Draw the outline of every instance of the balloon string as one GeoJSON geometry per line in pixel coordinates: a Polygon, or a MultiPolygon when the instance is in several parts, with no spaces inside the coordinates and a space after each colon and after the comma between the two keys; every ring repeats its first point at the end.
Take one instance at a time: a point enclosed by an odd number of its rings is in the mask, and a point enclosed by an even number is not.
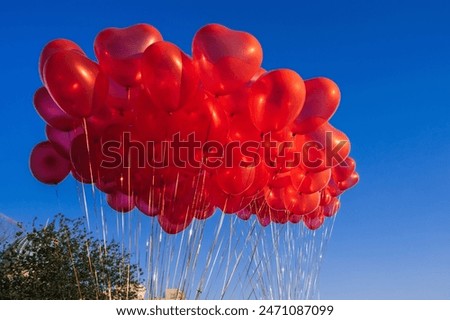
{"type": "MultiPolygon", "coordinates": [[[[89,166],[89,170],[91,186],[93,205],[94,216],[97,216],[97,210],[96,203],[95,198],[96,200],[96,195],[94,181],[94,174],[93,167],[91,159],[91,150],[89,140],[90,142],[89,133],[89,132],[86,119],[84,116],[83,121],[83,127],[85,134],[85,139],[88,157],[89,161],[88,160],[89,166]]],[[[88,227],[90,231],[89,221],[88,222],[88,227]]]]}
{"type": "Polygon", "coordinates": [[[84,184],[81,182],[80,181],[81,187],[83,204],[86,220],[88,231],[91,231],[90,225],[90,221],[88,205],[87,200],[85,188],[84,184]]]}
{"type": "MultiPolygon", "coordinates": [[[[222,214],[219,223],[216,228],[215,235],[214,239],[210,248],[207,255],[206,265],[205,271],[209,269],[211,263],[211,259],[213,254],[213,252],[217,244],[219,239],[219,235],[220,231],[222,228],[224,220],[224,214],[222,214]]],[[[195,300],[199,298],[199,294],[202,292],[206,274],[204,271],[197,290],[197,292],[195,300]]],[[[209,276],[208,279],[209,281],[209,276]]]]}

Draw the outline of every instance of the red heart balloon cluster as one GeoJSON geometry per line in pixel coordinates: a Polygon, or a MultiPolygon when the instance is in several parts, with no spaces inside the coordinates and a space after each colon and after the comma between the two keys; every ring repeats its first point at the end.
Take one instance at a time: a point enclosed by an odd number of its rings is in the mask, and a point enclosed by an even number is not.
{"type": "Polygon", "coordinates": [[[47,124],[46,129],[47,141],[38,144],[31,153],[30,165],[33,175],[43,183],[58,184],[70,173],[82,183],[93,184],[106,195],[110,207],[124,214],[136,207],[144,214],[157,217],[162,228],[169,233],[176,233],[185,229],[194,219],[205,219],[211,216],[216,208],[247,221],[254,213],[264,227],[270,223],[303,223],[310,229],[318,229],[326,218],[335,215],[340,205],[339,196],[358,182],[354,159],[349,157],[350,143],[345,134],[328,123],[338,106],[341,97],[337,84],[326,78],[315,78],[304,81],[296,72],[285,68],[266,72],[262,67],[262,48],[254,36],[215,24],[207,25],[198,31],[193,39],[192,58],[172,43],[163,40],[158,30],[150,25],[139,24],[126,28],[111,28],[101,31],[95,40],[94,47],[98,62],[90,60],[78,45],[68,40],[55,40],[46,45],[41,54],[39,69],[44,86],[36,91],[34,102],[35,108],[47,124]]]}

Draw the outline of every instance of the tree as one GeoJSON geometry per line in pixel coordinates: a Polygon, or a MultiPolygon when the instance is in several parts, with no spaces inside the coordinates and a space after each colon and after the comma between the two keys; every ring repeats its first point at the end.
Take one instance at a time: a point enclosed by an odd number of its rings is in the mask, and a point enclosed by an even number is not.
{"type": "Polygon", "coordinates": [[[0,251],[0,299],[136,299],[142,289],[137,280],[140,273],[138,266],[130,263],[130,254],[123,252],[118,244],[114,242],[104,243],[88,233],[81,219],[72,220],[58,214],[48,225],[36,227],[34,222],[32,231],[26,234],[18,234],[15,241],[0,251]]]}

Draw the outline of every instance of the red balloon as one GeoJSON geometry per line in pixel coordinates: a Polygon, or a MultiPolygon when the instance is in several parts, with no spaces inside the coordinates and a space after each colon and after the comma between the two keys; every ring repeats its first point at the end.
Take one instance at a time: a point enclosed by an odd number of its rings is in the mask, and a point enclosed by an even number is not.
{"type": "Polygon", "coordinates": [[[194,37],[192,47],[193,53],[193,57],[204,86],[210,92],[216,95],[223,95],[231,92],[237,89],[247,82],[260,70],[260,66],[262,62],[262,49],[257,39],[249,33],[232,30],[218,24],[209,24],[198,30],[194,37]]]}
{"type": "Polygon", "coordinates": [[[304,81],[306,92],[306,97],[303,108],[293,123],[292,131],[297,134],[304,134],[314,130],[329,120],[335,112],[340,102],[340,92],[338,87],[332,80],[322,77],[306,80],[304,81]]]}
{"type": "Polygon", "coordinates": [[[278,131],[282,129],[293,121],[298,115],[302,109],[305,98],[305,86],[303,80],[296,72],[288,69],[279,69],[267,73],[263,75],[251,85],[250,91],[249,108],[251,117],[254,124],[261,132],[278,131]]]}
{"type": "Polygon", "coordinates": [[[75,117],[86,117],[90,115],[95,107],[97,105],[106,98],[108,86],[108,80],[100,73],[98,65],[84,56],[74,51],[64,51],[53,54],[46,62],[44,70],[44,77],[47,88],[54,101],[67,113],[75,117]]]}
{"type": "Polygon", "coordinates": [[[261,199],[254,201],[255,205],[255,213],[260,224],[264,227],[268,226],[271,222],[270,211],[271,208],[267,205],[263,199],[262,197],[261,199]]]}
{"type": "Polygon", "coordinates": [[[332,197],[337,197],[343,193],[343,192],[339,187],[338,183],[333,180],[335,179],[331,178],[327,187],[326,188],[329,193],[332,197]]]}
{"type": "Polygon", "coordinates": [[[260,164],[255,167],[255,174],[254,179],[252,183],[248,189],[244,191],[242,195],[248,197],[255,198],[259,198],[263,196],[264,195],[263,190],[264,188],[267,184],[270,178],[270,176],[264,165],[260,164]]]}
{"type": "Polygon", "coordinates": [[[320,204],[321,206],[325,206],[329,204],[331,201],[333,197],[332,197],[328,188],[328,186],[321,191],[321,195],[320,204]]]}
{"type": "Polygon", "coordinates": [[[331,169],[327,169],[323,171],[317,172],[307,172],[302,168],[296,168],[291,171],[290,176],[292,184],[297,191],[301,193],[314,193],[323,189],[327,186],[330,180],[331,176],[331,169]]]}
{"type": "Polygon", "coordinates": [[[261,139],[260,132],[256,128],[251,122],[249,115],[242,113],[234,115],[230,118],[230,127],[228,137],[230,141],[238,141],[242,143],[250,141],[254,141],[259,142],[261,139]]]}
{"type": "Polygon", "coordinates": [[[346,180],[339,182],[338,183],[339,189],[343,191],[351,188],[356,185],[359,181],[359,176],[357,172],[353,172],[346,180]]]}
{"type": "Polygon", "coordinates": [[[264,190],[265,201],[270,208],[276,210],[286,210],[285,204],[284,204],[283,200],[282,195],[284,191],[284,188],[272,188],[266,187],[264,190]]]}
{"type": "Polygon", "coordinates": [[[41,88],[37,90],[34,96],[34,104],[37,111],[44,121],[56,129],[63,131],[68,131],[72,130],[81,125],[81,120],[77,118],[71,116],[62,110],[53,100],[45,87],[41,87],[41,88]]]}
{"type": "Polygon", "coordinates": [[[319,207],[320,199],[320,193],[318,192],[313,193],[309,194],[304,193],[300,193],[291,185],[283,189],[282,198],[284,205],[286,209],[294,214],[301,215],[307,214],[313,211],[319,207]]]}
{"type": "Polygon", "coordinates": [[[244,115],[249,117],[249,110],[248,105],[250,94],[250,84],[245,84],[247,85],[241,87],[237,90],[230,93],[230,94],[218,96],[214,96],[217,101],[219,105],[230,117],[234,117],[236,115],[244,115]]]}
{"type": "Polygon", "coordinates": [[[169,129],[170,119],[169,114],[158,108],[157,108],[148,95],[144,90],[138,90],[133,88],[131,91],[130,104],[134,109],[134,118],[133,118],[136,131],[145,141],[150,141],[159,142],[168,138],[169,136],[169,129]]]}
{"type": "Polygon", "coordinates": [[[32,151],[30,157],[30,168],[34,177],[41,182],[47,184],[57,184],[66,178],[70,171],[70,162],[58,153],[50,142],[46,141],[36,145],[32,151]]]}
{"type": "Polygon", "coordinates": [[[190,101],[191,98],[195,95],[198,88],[199,82],[192,60],[176,46],[169,42],[161,41],[155,43],[146,49],[143,55],[142,66],[142,75],[143,83],[153,101],[156,105],[169,112],[175,111],[190,101]]]}
{"type": "Polygon", "coordinates": [[[289,221],[289,217],[290,213],[286,210],[275,210],[270,208],[269,210],[270,214],[271,221],[276,223],[283,224],[287,223],[289,221]]]}
{"type": "Polygon", "coordinates": [[[293,214],[291,213],[289,216],[289,221],[292,223],[296,224],[300,222],[301,221],[303,221],[303,216],[305,215],[301,215],[293,214]]]}
{"type": "Polygon", "coordinates": [[[44,68],[47,61],[52,55],[58,52],[67,51],[73,51],[77,53],[82,55],[86,55],[84,52],[77,44],[70,40],[64,39],[57,39],[53,40],[46,44],[41,53],[39,61],[39,73],[42,81],[45,83],[44,78],[44,68]]]}
{"type": "Polygon", "coordinates": [[[296,135],[294,139],[297,149],[302,151],[302,164],[305,170],[315,172],[323,171],[336,166],[347,158],[350,152],[350,142],[348,137],[344,133],[330,125],[329,123],[326,123],[315,130],[304,135],[296,135]]]}
{"type": "Polygon", "coordinates": [[[165,196],[164,204],[158,216],[158,220],[162,228],[167,232],[172,234],[179,232],[187,228],[192,221],[194,217],[194,210],[191,206],[191,203],[183,201],[175,200],[171,197],[165,196]]]}
{"type": "Polygon", "coordinates": [[[314,211],[304,216],[303,217],[303,221],[306,227],[311,230],[315,230],[321,227],[324,222],[324,217],[321,206],[314,211]]]}
{"type": "Polygon", "coordinates": [[[203,113],[205,114],[204,119],[208,121],[207,124],[207,141],[217,141],[222,142],[226,141],[229,133],[229,121],[227,116],[225,112],[220,108],[215,100],[211,98],[206,98],[200,105],[199,112],[203,113]]]}
{"type": "Polygon", "coordinates": [[[98,178],[97,172],[100,166],[101,158],[99,152],[101,150],[100,145],[100,141],[93,139],[89,139],[85,134],[81,134],[74,138],[71,145],[70,154],[70,158],[72,166],[76,172],[79,177],[82,178],[83,182],[96,182],[98,178]]]}
{"type": "Polygon", "coordinates": [[[183,221],[179,223],[175,223],[171,221],[169,216],[165,214],[161,214],[159,215],[158,216],[158,221],[161,227],[166,233],[171,234],[176,234],[184,230],[189,226],[193,219],[193,216],[185,216],[184,220],[183,221]]]}
{"type": "MultiPolygon", "coordinates": [[[[108,92],[107,96],[105,100],[105,107],[117,110],[118,111],[126,112],[128,109],[132,109],[134,106],[131,105],[131,89],[124,86],[109,78],[108,92]]],[[[139,89],[134,90],[140,90],[139,89]]]]}
{"type": "Polygon", "coordinates": [[[251,198],[247,197],[244,197],[240,195],[234,195],[228,194],[217,188],[213,188],[208,190],[209,197],[208,197],[212,205],[221,209],[223,213],[232,214],[246,208],[251,203],[251,198]]]}
{"type": "Polygon", "coordinates": [[[118,212],[125,213],[126,213],[132,210],[135,206],[133,197],[122,193],[120,192],[115,192],[117,193],[108,194],[107,197],[107,202],[111,208],[118,212]]]}
{"type": "MultiPolygon", "coordinates": [[[[115,172],[100,172],[101,170],[100,169],[95,180],[95,186],[101,191],[108,194],[119,192],[121,188],[120,187],[120,175],[115,172]]],[[[84,178],[79,177],[82,179],[84,178]]]]}
{"type": "Polygon", "coordinates": [[[333,177],[335,181],[339,182],[344,181],[349,178],[351,174],[355,171],[356,165],[356,163],[353,158],[349,157],[335,167],[333,169],[333,177]]]}
{"type": "Polygon", "coordinates": [[[285,172],[281,172],[277,174],[276,174],[270,179],[269,180],[267,185],[271,188],[283,188],[291,184],[291,172],[289,171],[285,172]]]}
{"type": "Polygon", "coordinates": [[[323,205],[323,210],[322,212],[325,217],[331,217],[335,215],[338,211],[340,207],[340,202],[338,198],[333,197],[330,202],[330,203],[324,206],[323,205]]]}
{"type": "Polygon", "coordinates": [[[194,109],[183,108],[174,112],[167,118],[168,136],[171,140],[177,133],[183,142],[188,140],[190,134],[195,142],[217,141],[221,143],[226,143],[229,129],[228,119],[224,111],[217,107],[217,103],[214,99],[208,98],[197,101],[196,108],[194,109]]]}
{"type": "Polygon", "coordinates": [[[105,29],[98,34],[94,42],[94,49],[100,65],[101,69],[119,83],[124,86],[129,87],[135,86],[141,82],[141,58],[144,51],[155,42],[162,41],[162,37],[159,31],[151,25],[145,24],[137,24],[132,26],[124,28],[109,28],[105,29]]]}
{"type": "Polygon", "coordinates": [[[254,181],[255,175],[255,167],[248,167],[234,166],[230,168],[223,167],[216,170],[216,180],[218,185],[225,193],[233,195],[237,195],[241,194],[250,188],[250,187],[254,181]]]}

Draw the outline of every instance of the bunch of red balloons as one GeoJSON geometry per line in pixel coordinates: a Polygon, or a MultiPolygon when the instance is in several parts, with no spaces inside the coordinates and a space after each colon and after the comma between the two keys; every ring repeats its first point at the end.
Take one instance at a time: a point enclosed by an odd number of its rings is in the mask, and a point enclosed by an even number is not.
{"type": "Polygon", "coordinates": [[[340,205],[339,196],[358,182],[354,159],[349,157],[350,143],[346,135],[328,123],[338,106],[340,99],[339,89],[333,81],[321,77],[304,81],[296,72],[286,69],[266,71],[261,68],[263,50],[257,39],[249,33],[235,31],[217,24],[206,25],[197,32],[193,39],[192,58],[172,43],[164,40],[157,29],[147,24],[140,24],[125,28],[108,28],[98,34],[93,45],[98,62],[89,59],[80,47],[72,41],[61,39],[52,41],[45,46],[40,56],[39,69],[44,87],[37,90],[34,99],[35,108],[46,123],[47,141],[37,144],[31,154],[30,165],[33,175],[44,184],[59,184],[69,173],[82,183],[91,184],[106,194],[109,206],[119,212],[128,212],[135,207],[148,216],[155,216],[164,230],[169,233],[176,233],[186,228],[195,219],[207,219],[217,208],[246,220],[255,214],[261,224],[302,222],[310,229],[318,229],[326,218],[335,215],[340,205]]]}

